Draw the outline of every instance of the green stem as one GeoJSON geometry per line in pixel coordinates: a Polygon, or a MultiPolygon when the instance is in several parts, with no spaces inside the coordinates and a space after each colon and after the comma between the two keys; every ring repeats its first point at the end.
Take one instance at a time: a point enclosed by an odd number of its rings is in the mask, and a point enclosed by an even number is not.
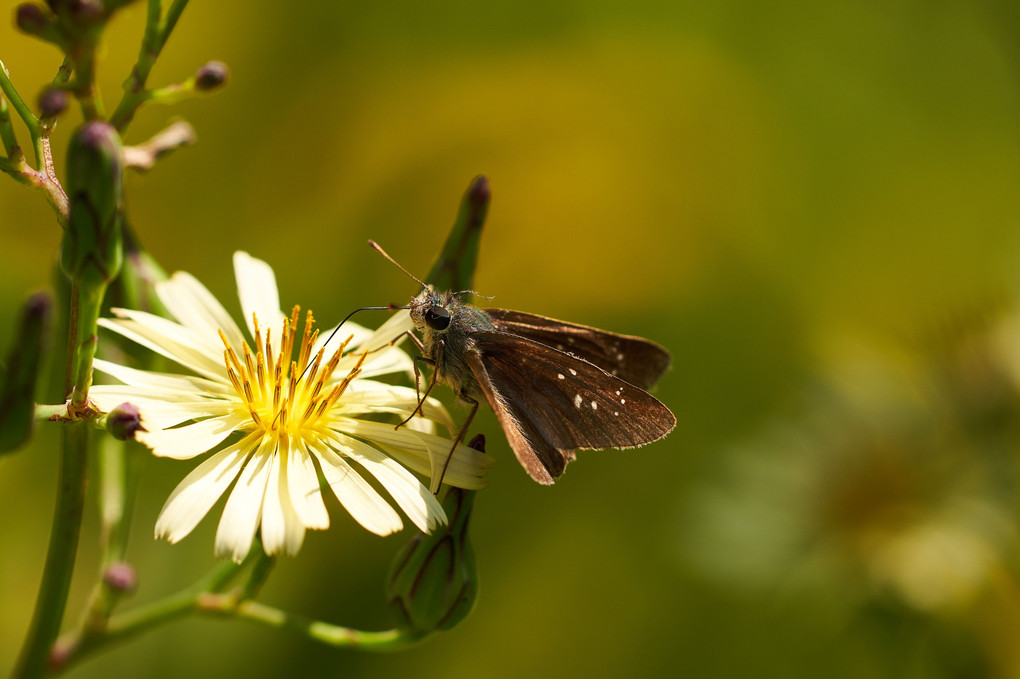
{"type": "Polygon", "coordinates": [[[0,139],[4,145],[5,153],[9,156],[15,153],[20,153],[20,147],[17,141],[16,134],[12,124],[9,107],[5,96],[0,96],[0,139]]]}
{"type": "Polygon", "coordinates": [[[425,637],[413,632],[396,629],[377,632],[368,632],[314,620],[253,601],[232,602],[229,597],[206,597],[202,602],[200,610],[212,614],[234,614],[239,618],[263,624],[273,628],[287,630],[333,647],[344,647],[377,652],[390,652],[404,649],[421,641],[425,637]]]}
{"type": "Polygon", "coordinates": [[[32,623],[12,679],[26,679],[40,677],[47,671],[50,652],[59,631],[70,586],[78,543],[84,504],[89,425],[84,422],[75,422],[63,427],[61,462],[56,508],[47,556],[32,623]]]}
{"type": "Polygon", "coordinates": [[[93,587],[86,610],[86,616],[82,626],[88,629],[104,629],[123,591],[107,580],[106,575],[111,566],[124,561],[141,460],[140,456],[126,449],[125,443],[108,436],[103,438],[98,457],[100,491],[99,495],[102,555],[98,578],[93,587]]]}
{"type": "Polygon", "coordinates": [[[20,156],[20,150],[18,150],[18,162],[14,162],[9,158],[0,158],[0,171],[10,174],[13,178],[22,183],[30,184],[29,178],[25,175],[24,170],[28,165],[24,163],[23,156],[20,156]]]}
{"type": "Polygon", "coordinates": [[[165,44],[180,17],[187,5],[189,0],[175,0],[168,9],[161,28],[161,40],[160,49],[165,44]]]}
{"type": "Polygon", "coordinates": [[[187,5],[189,0],[175,0],[167,10],[165,16],[161,17],[161,0],[149,0],[145,30],[137,61],[124,85],[124,95],[110,118],[110,123],[121,133],[133,118],[137,108],[149,98],[146,89],[147,80],[169,36],[187,5]]]}
{"type": "Polygon", "coordinates": [[[72,84],[72,88],[81,106],[83,116],[86,121],[102,119],[104,115],[104,107],[99,93],[95,75],[96,51],[96,44],[90,41],[82,41],[76,51],[81,52],[74,57],[75,78],[72,84]]]}
{"type": "Polygon", "coordinates": [[[0,61],[0,89],[29,130],[36,152],[36,164],[41,163],[42,155],[37,142],[41,137],[41,129],[38,120],[17,91],[7,74],[6,67],[0,61]]]}
{"type": "Polygon", "coordinates": [[[86,408],[88,392],[92,382],[92,365],[96,347],[98,328],[97,323],[106,289],[105,285],[81,285],[76,281],[72,281],[71,294],[71,324],[69,342],[68,374],[67,391],[70,397],[72,410],[77,414],[86,408]]]}
{"type": "Polygon", "coordinates": [[[54,647],[51,663],[54,669],[64,670],[91,654],[115,644],[129,639],[162,624],[184,616],[199,609],[201,597],[221,591],[245,565],[226,562],[220,564],[202,579],[186,589],[148,605],[111,617],[103,630],[81,630],[61,638],[54,647]]]}

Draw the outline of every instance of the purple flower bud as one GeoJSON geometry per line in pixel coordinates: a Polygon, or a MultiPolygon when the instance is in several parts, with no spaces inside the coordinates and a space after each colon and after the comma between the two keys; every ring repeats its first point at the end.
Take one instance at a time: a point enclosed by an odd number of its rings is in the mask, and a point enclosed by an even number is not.
{"type": "Polygon", "coordinates": [[[229,77],[229,69],[223,62],[217,61],[211,61],[201,66],[196,72],[195,79],[195,86],[197,90],[205,92],[213,90],[220,87],[225,84],[229,77]]]}
{"type": "Polygon", "coordinates": [[[69,97],[66,91],[62,89],[54,87],[46,88],[40,95],[38,102],[40,111],[43,117],[50,118],[54,117],[66,110],[69,101],[69,97]]]}
{"type": "Polygon", "coordinates": [[[133,440],[137,432],[146,431],[142,425],[139,411],[136,405],[126,402],[117,406],[108,414],[106,424],[108,430],[117,440],[133,440]]]}
{"type": "Polygon", "coordinates": [[[137,587],[138,579],[136,571],[131,564],[124,562],[115,562],[108,565],[103,575],[104,582],[111,588],[120,592],[131,592],[137,587]]]}
{"type": "Polygon", "coordinates": [[[23,3],[17,7],[15,23],[20,30],[29,35],[39,35],[45,32],[49,28],[50,20],[42,8],[32,3],[23,3]]]}
{"type": "Polygon", "coordinates": [[[92,25],[99,23],[104,19],[105,8],[101,0],[67,0],[62,4],[66,5],[70,15],[74,22],[81,26],[92,25]]]}

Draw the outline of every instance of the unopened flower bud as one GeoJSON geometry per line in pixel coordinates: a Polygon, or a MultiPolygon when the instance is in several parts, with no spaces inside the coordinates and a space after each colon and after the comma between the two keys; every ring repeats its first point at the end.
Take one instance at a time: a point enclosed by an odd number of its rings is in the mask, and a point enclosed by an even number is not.
{"type": "MultiPolygon", "coordinates": [[[[477,574],[474,555],[468,534],[468,524],[475,493],[451,486],[442,502],[450,523],[429,534],[420,533],[405,546],[394,560],[387,582],[387,597],[403,628],[421,634],[450,629],[464,619],[473,608],[478,588],[477,574]]],[[[476,437],[469,445],[479,450],[484,450],[484,438],[476,437]]]]}
{"type": "Polygon", "coordinates": [[[61,267],[71,279],[89,287],[104,286],[116,277],[121,265],[122,253],[121,219],[122,197],[123,157],[119,135],[111,125],[102,121],[91,121],[78,128],[68,145],[66,189],[69,201],[69,218],[62,245],[60,261],[61,267]]]}
{"type": "Polygon", "coordinates": [[[32,3],[23,3],[16,8],[16,17],[15,22],[18,28],[26,34],[39,36],[45,33],[50,27],[50,20],[42,8],[32,3]]]}
{"type": "Polygon", "coordinates": [[[132,592],[137,586],[138,579],[136,570],[131,564],[124,562],[116,562],[108,565],[103,575],[103,580],[108,586],[117,591],[127,593],[132,592]]]}
{"type": "Polygon", "coordinates": [[[484,219],[485,212],[487,211],[491,198],[491,188],[485,175],[478,175],[471,183],[467,192],[468,201],[475,214],[474,219],[479,220],[484,219]]]}
{"type": "Polygon", "coordinates": [[[119,440],[133,440],[139,431],[145,431],[138,408],[133,404],[125,402],[111,410],[107,416],[106,427],[113,437],[119,440]]]}
{"type": "Polygon", "coordinates": [[[36,293],[29,298],[24,307],[17,330],[17,336],[7,358],[5,374],[0,385],[0,452],[14,450],[29,440],[34,423],[35,393],[39,370],[47,344],[52,305],[50,298],[44,293],[36,293]]]}
{"type": "Polygon", "coordinates": [[[196,72],[195,88],[199,91],[207,92],[220,87],[225,84],[229,77],[229,69],[223,62],[217,61],[210,61],[199,68],[196,72]]]}
{"type": "Polygon", "coordinates": [[[104,18],[105,7],[101,0],[68,0],[63,4],[67,5],[68,12],[74,22],[80,26],[95,25],[102,22],[104,18]]]}
{"type": "Polygon", "coordinates": [[[66,110],[69,100],[68,94],[65,90],[55,87],[48,87],[40,94],[38,102],[42,117],[47,118],[51,118],[56,116],[66,110]]]}

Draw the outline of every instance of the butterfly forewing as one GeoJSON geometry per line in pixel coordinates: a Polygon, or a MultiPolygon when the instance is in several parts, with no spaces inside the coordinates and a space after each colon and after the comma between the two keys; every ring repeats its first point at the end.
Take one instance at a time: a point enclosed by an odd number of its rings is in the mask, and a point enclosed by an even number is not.
{"type": "Polygon", "coordinates": [[[581,358],[626,381],[643,388],[648,388],[665,372],[671,361],[669,353],[661,346],[643,338],[618,334],[523,312],[500,309],[485,309],[497,330],[527,338],[581,358]]]}
{"type": "Polygon", "coordinates": [[[520,462],[537,481],[550,484],[560,474],[576,449],[630,448],[660,439],[675,427],[675,418],[667,407],[645,391],[589,362],[544,343],[516,334],[497,331],[475,331],[464,355],[490,405],[496,413],[520,462]]]}

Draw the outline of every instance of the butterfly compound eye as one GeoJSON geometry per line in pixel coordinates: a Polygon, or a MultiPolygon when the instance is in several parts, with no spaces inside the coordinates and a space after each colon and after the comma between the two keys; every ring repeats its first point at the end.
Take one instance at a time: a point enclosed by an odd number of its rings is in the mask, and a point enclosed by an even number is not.
{"type": "Polygon", "coordinates": [[[434,306],[425,312],[424,317],[426,324],[434,330],[443,331],[449,326],[451,319],[451,314],[447,309],[441,306],[434,306]]]}

